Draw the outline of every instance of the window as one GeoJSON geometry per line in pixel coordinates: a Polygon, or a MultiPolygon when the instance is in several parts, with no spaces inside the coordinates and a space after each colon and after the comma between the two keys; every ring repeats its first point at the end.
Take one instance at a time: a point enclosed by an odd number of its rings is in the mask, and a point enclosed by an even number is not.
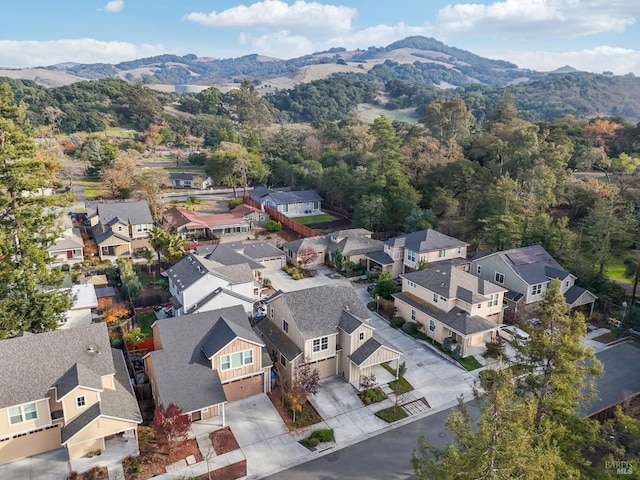
{"type": "Polygon", "coordinates": [[[458,247],[457,250],[457,254],[461,254],[461,247],[458,247]]]}
{"type": "Polygon", "coordinates": [[[272,320],[274,317],[274,310],[272,306],[269,306],[269,315],[272,320]]]}
{"type": "Polygon", "coordinates": [[[505,283],[504,282],[504,274],[497,272],[495,272],[495,282],[501,284],[505,283]]]}
{"type": "Polygon", "coordinates": [[[532,286],[532,295],[540,295],[542,292],[542,284],[537,284],[532,286]]]}
{"type": "Polygon", "coordinates": [[[433,301],[434,303],[438,303],[438,301],[439,295],[437,293],[433,293],[433,301]]]}
{"type": "Polygon", "coordinates": [[[288,322],[284,319],[282,321],[282,328],[285,333],[288,333],[289,331],[289,326],[288,322]]]}
{"type": "Polygon", "coordinates": [[[363,341],[364,340],[364,336],[365,336],[364,332],[360,332],[359,335],[359,341],[363,341]]]}
{"type": "Polygon", "coordinates": [[[148,231],[148,224],[137,224],[136,227],[136,231],[139,233],[148,231]]]}
{"type": "Polygon", "coordinates": [[[498,305],[498,300],[499,294],[497,293],[493,294],[491,294],[489,298],[490,298],[490,301],[488,303],[488,307],[492,307],[498,305]]]}
{"type": "Polygon", "coordinates": [[[447,302],[447,298],[440,296],[440,300],[443,302],[447,302]]]}
{"type": "Polygon", "coordinates": [[[288,213],[288,204],[283,204],[282,208],[282,212],[284,213],[288,213]]]}
{"type": "Polygon", "coordinates": [[[440,258],[445,257],[446,253],[447,252],[443,249],[441,249],[440,251],[439,249],[438,256],[440,258]]]}
{"type": "Polygon", "coordinates": [[[435,322],[434,320],[430,320],[429,325],[429,330],[431,331],[435,331],[435,322]]]}
{"type": "Polygon", "coordinates": [[[565,283],[565,288],[568,288],[569,286],[570,281],[569,283],[568,279],[565,283]]]}
{"type": "Polygon", "coordinates": [[[244,351],[226,355],[221,356],[220,361],[222,371],[238,368],[243,366],[248,365],[253,363],[253,350],[249,349],[244,351]]]}
{"type": "Polygon", "coordinates": [[[82,408],[86,406],[86,400],[85,396],[78,396],[80,397],[76,397],[76,404],[77,408],[82,408]]]}
{"type": "Polygon", "coordinates": [[[14,407],[8,409],[9,415],[10,424],[13,425],[29,420],[36,419],[38,418],[36,404],[34,403],[30,403],[14,407]]]}
{"type": "Polygon", "coordinates": [[[415,322],[416,320],[416,312],[413,308],[411,311],[411,320],[415,322]]]}
{"type": "Polygon", "coordinates": [[[476,265],[476,272],[479,276],[481,273],[482,266],[480,265],[476,265]]]}
{"type": "Polygon", "coordinates": [[[328,350],[328,337],[321,337],[323,338],[315,339],[313,341],[313,352],[318,352],[322,350],[328,350]]]}
{"type": "Polygon", "coordinates": [[[412,250],[407,250],[407,260],[414,262],[415,262],[416,258],[416,252],[412,250]]]}
{"type": "Polygon", "coordinates": [[[408,285],[413,288],[416,288],[416,284],[415,283],[411,281],[407,281],[408,285]]]}
{"type": "Polygon", "coordinates": [[[287,365],[287,360],[281,353],[280,358],[280,362],[283,367],[286,367],[287,365]]]}

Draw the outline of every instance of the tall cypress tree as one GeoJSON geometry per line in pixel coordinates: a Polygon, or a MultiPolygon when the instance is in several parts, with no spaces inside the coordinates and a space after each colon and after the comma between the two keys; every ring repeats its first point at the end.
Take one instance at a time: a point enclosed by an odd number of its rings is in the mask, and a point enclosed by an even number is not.
{"type": "Polygon", "coordinates": [[[49,255],[46,249],[55,242],[59,234],[60,212],[53,208],[69,202],[68,195],[44,197],[32,194],[40,188],[48,186],[52,183],[58,164],[41,151],[29,134],[31,128],[26,120],[24,106],[16,105],[12,92],[6,83],[0,86],[0,338],[14,336],[23,331],[40,332],[54,329],[72,304],[70,291],[60,291],[64,277],[61,273],[49,268],[49,255]]]}

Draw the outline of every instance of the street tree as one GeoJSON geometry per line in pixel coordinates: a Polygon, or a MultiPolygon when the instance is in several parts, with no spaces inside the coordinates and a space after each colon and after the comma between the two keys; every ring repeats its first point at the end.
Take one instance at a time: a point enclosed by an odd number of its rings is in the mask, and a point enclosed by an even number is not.
{"type": "Polygon", "coordinates": [[[165,408],[163,404],[156,405],[153,420],[153,428],[157,438],[162,445],[170,449],[173,444],[186,439],[191,425],[191,419],[189,415],[185,414],[180,407],[172,403],[165,408]]]}
{"type": "Polygon", "coordinates": [[[72,194],[45,197],[22,192],[34,192],[52,182],[59,165],[40,150],[29,134],[30,126],[26,119],[24,106],[16,104],[12,93],[7,83],[0,86],[0,338],[15,336],[23,331],[41,332],[55,329],[73,303],[69,290],[60,290],[64,280],[63,273],[50,269],[47,247],[54,244],[59,235],[60,216],[53,208],[69,204],[72,194]]]}

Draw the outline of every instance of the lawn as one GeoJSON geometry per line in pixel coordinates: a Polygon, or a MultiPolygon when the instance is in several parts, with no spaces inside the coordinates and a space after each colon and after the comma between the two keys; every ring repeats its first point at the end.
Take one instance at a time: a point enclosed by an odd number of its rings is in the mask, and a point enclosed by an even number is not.
{"type": "Polygon", "coordinates": [[[142,314],[138,315],[138,322],[141,328],[142,333],[149,337],[153,337],[153,331],[151,326],[157,319],[154,311],[149,311],[142,314]]]}
{"type": "Polygon", "coordinates": [[[300,217],[295,217],[291,219],[296,222],[305,225],[319,223],[331,222],[337,220],[337,218],[328,214],[324,213],[322,214],[300,217]]]}
{"type": "Polygon", "coordinates": [[[605,274],[609,279],[628,283],[632,283],[633,279],[626,276],[625,273],[626,268],[624,264],[622,259],[616,258],[611,260],[611,262],[607,266],[605,270],[605,274]]]}
{"type": "Polygon", "coordinates": [[[384,420],[390,423],[400,420],[407,417],[409,415],[405,411],[401,406],[394,406],[378,411],[375,415],[384,420]]]}
{"type": "Polygon", "coordinates": [[[195,167],[187,164],[181,167],[174,167],[164,168],[167,172],[172,173],[183,173],[200,174],[205,175],[204,167],[199,166],[195,167]]]}
{"type": "Polygon", "coordinates": [[[99,197],[104,193],[102,188],[102,184],[99,179],[87,177],[85,177],[79,180],[75,180],[74,183],[82,187],[87,198],[87,200],[93,200],[99,197]]]}
{"type": "MultiPolygon", "coordinates": [[[[393,390],[396,395],[401,395],[409,392],[415,389],[403,376],[399,376],[399,378],[389,383],[389,387],[393,390]]],[[[381,366],[390,373],[395,376],[397,372],[387,363],[382,363],[381,366]]]]}
{"type": "Polygon", "coordinates": [[[468,371],[471,371],[482,367],[482,364],[473,356],[467,356],[469,357],[462,358],[457,361],[468,371]]]}

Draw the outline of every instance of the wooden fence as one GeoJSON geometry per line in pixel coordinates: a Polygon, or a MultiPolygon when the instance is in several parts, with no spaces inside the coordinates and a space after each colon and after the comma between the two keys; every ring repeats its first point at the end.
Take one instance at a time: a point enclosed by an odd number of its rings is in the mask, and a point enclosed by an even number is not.
{"type": "Polygon", "coordinates": [[[151,307],[152,306],[168,304],[171,296],[170,292],[162,292],[164,293],[153,294],[141,296],[133,299],[133,303],[136,309],[139,308],[151,307]]]}
{"type": "Polygon", "coordinates": [[[255,208],[260,209],[269,215],[271,219],[280,222],[282,226],[299,234],[305,237],[312,237],[319,236],[322,234],[307,226],[301,224],[270,207],[261,204],[254,201],[246,195],[243,199],[244,203],[255,208]]]}

